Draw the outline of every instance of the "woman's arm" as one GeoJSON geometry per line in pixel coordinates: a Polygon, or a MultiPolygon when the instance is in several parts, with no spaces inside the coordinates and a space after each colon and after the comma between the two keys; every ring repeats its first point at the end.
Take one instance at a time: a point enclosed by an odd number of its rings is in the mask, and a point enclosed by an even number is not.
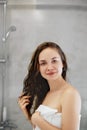
{"type": "Polygon", "coordinates": [[[71,88],[67,90],[63,97],[62,104],[62,130],[78,130],[79,128],[80,119],[81,105],[81,98],[78,92],[75,88],[71,88]]]}
{"type": "Polygon", "coordinates": [[[50,130],[78,130],[79,124],[80,113],[81,107],[81,101],[80,96],[78,92],[75,90],[71,89],[67,91],[64,95],[62,102],[62,124],[61,129],[54,126],[49,123],[44,119],[43,118],[40,114],[39,112],[36,112],[32,115],[31,120],[33,124],[37,126],[42,130],[47,130],[45,129],[50,130]]]}
{"type": "Polygon", "coordinates": [[[30,96],[23,96],[23,93],[18,99],[18,103],[25,116],[30,122],[32,125],[31,120],[31,118],[26,108],[26,107],[29,103],[30,101],[29,100],[30,96]]]}

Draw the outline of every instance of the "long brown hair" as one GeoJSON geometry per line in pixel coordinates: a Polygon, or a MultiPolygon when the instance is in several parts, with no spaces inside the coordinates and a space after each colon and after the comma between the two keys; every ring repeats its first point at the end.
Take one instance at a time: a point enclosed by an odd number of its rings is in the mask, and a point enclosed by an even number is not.
{"type": "Polygon", "coordinates": [[[28,106],[27,105],[27,110],[30,116],[34,113],[37,108],[43,101],[46,95],[49,90],[49,86],[47,80],[42,77],[40,73],[38,67],[39,69],[39,54],[45,49],[49,47],[54,49],[58,49],[57,50],[61,58],[63,65],[62,76],[65,81],[66,79],[67,65],[66,58],[64,53],[58,44],[57,44],[53,42],[45,42],[41,44],[36,48],[36,49],[31,59],[28,69],[28,73],[25,78],[24,81],[24,85],[23,89],[24,95],[31,95],[30,102],[28,106]]]}

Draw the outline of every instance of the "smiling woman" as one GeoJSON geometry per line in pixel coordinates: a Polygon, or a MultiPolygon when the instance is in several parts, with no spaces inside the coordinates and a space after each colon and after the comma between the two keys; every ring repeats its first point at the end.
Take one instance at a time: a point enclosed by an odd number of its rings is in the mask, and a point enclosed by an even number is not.
{"type": "Polygon", "coordinates": [[[37,47],[32,57],[31,61],[29,65],[28,72],[27,76],[25,77],[24,84],[23,92],[19,98],[18,100],[20,108],[21,108],[25,115],[31,123],[34,129],[35,130],[44,130],[48,129],[53,130],[79,130],[80,117],[81,105],[81,99],[79,94],[77,90],[66,81],[67,63],[66,57],[64,53],[57,43],[49,42],[44,42],[37,47]]]}
{"type": "Polygon", "coordinates": [[[48,80],[51,80],[49,79],[54,77],[54,79],[59,78],[54,76],[56,76],[61,75],[63,67],[63,66],[60,55],[58,53],[57,49],[49,48],[48,48],[44,50],[40,53],[39,58],[39,65],[40,65],[39,69],[42,76],[43,77],[48,80]]]}

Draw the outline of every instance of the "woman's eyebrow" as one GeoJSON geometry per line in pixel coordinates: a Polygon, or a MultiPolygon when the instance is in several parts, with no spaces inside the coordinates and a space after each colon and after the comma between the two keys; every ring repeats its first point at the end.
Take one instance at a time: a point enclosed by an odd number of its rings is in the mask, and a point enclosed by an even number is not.
{"type": "Polygon", "coordinates": [[[47,60],[39,60],[39,62],[45,62],[47,60]]]}
{"type": "MultiPolygon", "coordinates": [[[[55,59],[59,59],[61,57],[53,57],[50,59],[54,60],[55,59]]],[[[41,60],[38,61],[40,62],[45,62],[46,60],[45,59],[41,59],[41,60]]]]}
{"type": "Polygon", "coordinates": [[[52,59],[54,60],[55,59],[59,59],[61,57],[53,57],[52,59]]]}

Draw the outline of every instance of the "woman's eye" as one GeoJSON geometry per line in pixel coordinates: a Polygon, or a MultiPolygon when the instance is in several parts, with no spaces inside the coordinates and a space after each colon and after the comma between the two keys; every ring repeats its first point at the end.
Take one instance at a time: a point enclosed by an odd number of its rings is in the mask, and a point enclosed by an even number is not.
{"type": "Polygon", "coordinates": [[[51,61],[54,63],[55,63],[58,61],[56,60],[51,61]]]}
{"type": "Polygon", "coordinates": [[[44,63],[40,63],[41,66],[46,65],[45,61],[44,63]]]}

